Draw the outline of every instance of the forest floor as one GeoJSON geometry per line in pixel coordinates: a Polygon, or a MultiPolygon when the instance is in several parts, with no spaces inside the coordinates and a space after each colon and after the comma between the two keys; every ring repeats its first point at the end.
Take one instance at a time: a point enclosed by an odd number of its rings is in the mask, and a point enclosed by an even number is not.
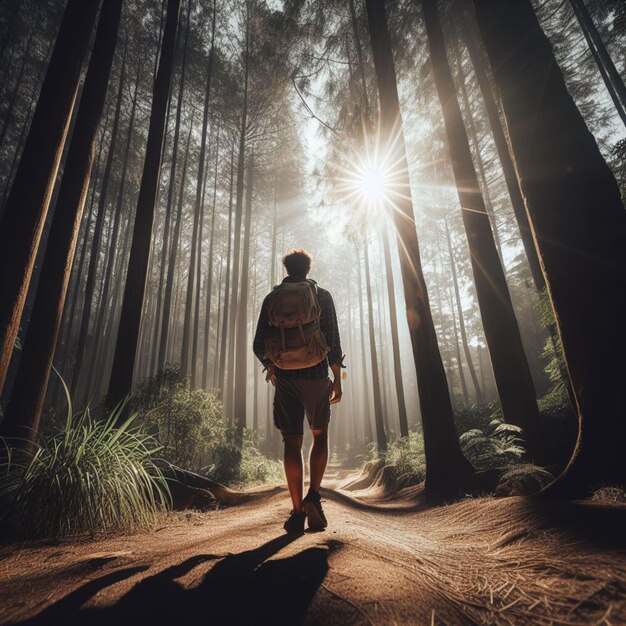
{"type": "Polygon", "coordinates": [[[193,512],[169,515],[154,531],[96,540],[40,542],[0,547],[0,623],[5,624],[185,624],[511,624],[626,625],[626,507],[520,498],[477,498],[429,509],[421,508],[410,489],[389,501],[375,486],[360,491],[336,470],[323,494],[330,527],[324,532],[287,537],[281,528],[290,508],[284,487],[254,489],[255,497],[242,505],[204,513],[193,512]]]}

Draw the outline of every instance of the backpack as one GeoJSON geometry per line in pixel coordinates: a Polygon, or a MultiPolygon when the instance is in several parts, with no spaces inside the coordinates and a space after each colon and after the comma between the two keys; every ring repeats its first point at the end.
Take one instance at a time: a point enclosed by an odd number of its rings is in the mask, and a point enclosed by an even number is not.
{"type": "Polygon", "coordinates": [[[329,350],[326,340],[320,326],[321,309],[318,298],[316,284],[308,280],[295,283],[282,283],[274,288],[270,294],[268,313],[270,328],[266,338],[265,356],[281,369],[290,370],[311,367],[323,361],[329,350]]]}

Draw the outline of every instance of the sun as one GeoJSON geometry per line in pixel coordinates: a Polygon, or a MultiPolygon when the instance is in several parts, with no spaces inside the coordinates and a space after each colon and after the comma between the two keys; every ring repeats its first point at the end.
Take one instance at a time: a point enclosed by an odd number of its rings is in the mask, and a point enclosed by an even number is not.
{"type": "Polygon", "coordinates": [[[387,185],[386,174],[383,168],[379,164],[364,165],[359,173],[359,178],[358,182],[360,186],[360,190],[364,198],[370,202],[379,203],[384,201],[387,195],[387,185]]]}

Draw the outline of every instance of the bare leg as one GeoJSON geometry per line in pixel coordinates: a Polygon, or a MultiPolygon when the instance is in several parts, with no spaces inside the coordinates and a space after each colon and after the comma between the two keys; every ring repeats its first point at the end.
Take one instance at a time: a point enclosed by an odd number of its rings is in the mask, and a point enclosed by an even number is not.
{"type": "Polygon", "coordinates": [[[328,456],[328,427],[311,431],[313,436],[313,444],[310,453],[310,488],[314,491],[319,492],[323,476],[326,468],[328,456]]]}
{"type": "Polygon", "coordinates": [[[301,451],[303,438],[297,435],[288,435],[284,437],[284,467],[288,488],[292,501],[294,510],[298,513],[302,513],[303,483],[303,464],[301,451]]]}

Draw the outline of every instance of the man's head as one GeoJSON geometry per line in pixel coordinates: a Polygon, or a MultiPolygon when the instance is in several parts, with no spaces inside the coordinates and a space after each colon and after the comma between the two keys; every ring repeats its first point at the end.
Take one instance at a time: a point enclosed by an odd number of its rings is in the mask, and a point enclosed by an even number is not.
{"type": "Polygon", "coordinates": [[[305,278],[308,274],[311,266],[312,256],[306,251],[302,249],[292,249],[282,259],[283,264],[289,276],[305,278]]]}

